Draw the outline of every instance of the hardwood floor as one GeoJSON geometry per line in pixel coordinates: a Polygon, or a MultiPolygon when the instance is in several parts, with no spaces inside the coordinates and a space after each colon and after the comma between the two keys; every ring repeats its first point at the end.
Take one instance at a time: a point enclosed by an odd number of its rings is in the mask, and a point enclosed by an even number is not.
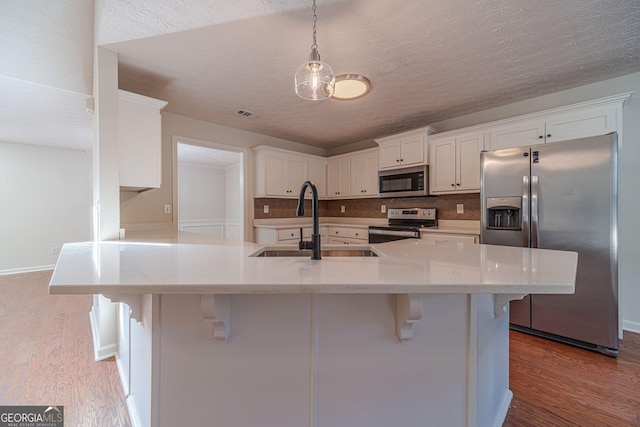
{"type": "Polygon", "coordinates": [[[126,427],[130,426],[122,389],[114,359],[98,362],[94,362],[89,316],[92,298],[88,296],[66,296],[48,295],[47,287],[52,271],[41,272],[0,276],[0,389],[0,405],[63,405],[65,413],[65,426],[126,427]]]}
{"type": "Polygon", "coordinates": [[[640,334],[625,332],[617,359],[515,331],[510,331],[510,389],[515,393],[504,427],[615,426],[640,426],[640,334]]]}
{"type": "MultiPolygon", "coordinates": [[[[49,271],[0,277],[0,405],[65,405],[65,426],[129,427],[130,423],[114,359],[95,363],[88,315],[91,305],[91,296],[50,296],[46,291],[51,275],[49,271]]],[[[510,388],[515,393],[504,427],[621,426],[640,426],[640,334],[626,333],[617,359],[518,332],[510,331],[510,388]]]]}

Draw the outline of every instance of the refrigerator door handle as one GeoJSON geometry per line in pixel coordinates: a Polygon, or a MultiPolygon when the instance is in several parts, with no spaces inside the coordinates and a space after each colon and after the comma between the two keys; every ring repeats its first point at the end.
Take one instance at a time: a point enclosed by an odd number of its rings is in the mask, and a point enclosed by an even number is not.
{"type": "Polygon", "coordinates": [[[529,184],[529,176],[524,174],[522,181],[522,228],[521,232],[522,238],[522,247],[529,247],[529,195],[530,191],[529,184]]]}
{"type": "Polygon", "coordinates": [[[539,197],[538,193],[539,187],[539,177],[536,175],[532,175],[531,180],[531,248],[538,248],[538,244],[539,216],[538,218],[539,210],[539,197]]]}

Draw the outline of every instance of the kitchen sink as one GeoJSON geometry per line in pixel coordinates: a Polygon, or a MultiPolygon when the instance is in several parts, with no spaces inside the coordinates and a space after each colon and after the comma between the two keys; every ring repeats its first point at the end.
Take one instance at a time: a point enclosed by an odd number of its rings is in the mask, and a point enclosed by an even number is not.
{"type": "MultiPolygon", "coordinates": [[[[372,247],[359,245],[358,246],[321,249],[321,257],[378,257],[379,255],[372,247]]],[[[257,252],[249,256],[254,257],[311,257],[311,250],[301,250],[293,246],[285,246],[281,245],[262,248],[257,252]]]]}

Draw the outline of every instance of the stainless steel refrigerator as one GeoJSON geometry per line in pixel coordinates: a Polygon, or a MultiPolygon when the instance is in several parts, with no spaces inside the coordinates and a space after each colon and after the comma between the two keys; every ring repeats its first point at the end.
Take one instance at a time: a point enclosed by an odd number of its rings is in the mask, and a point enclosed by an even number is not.
{"type": "Polygon", "coordinates": [[[481,152],[481,243],[489,244],[575,251],[579,253],[575,295],[532,295],[510,304],[510,322],[513,328],[559,340],[614,356],[618,349],[617,231],[617,133],[607,135],[554,143],[481,152]]]}

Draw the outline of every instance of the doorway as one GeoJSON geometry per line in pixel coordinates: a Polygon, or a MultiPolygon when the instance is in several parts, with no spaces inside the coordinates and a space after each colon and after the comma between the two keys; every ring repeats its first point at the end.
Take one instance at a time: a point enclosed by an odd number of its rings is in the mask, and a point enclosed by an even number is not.
{"type": "Polygon", "coordinates": [[[232,240],[243,241],[245,236],[245,157],[244,149],[209,142],[174,136],[175,157],[174,205],[176,209],[177,227],[179,231],[185,231],[232,240]]]}

